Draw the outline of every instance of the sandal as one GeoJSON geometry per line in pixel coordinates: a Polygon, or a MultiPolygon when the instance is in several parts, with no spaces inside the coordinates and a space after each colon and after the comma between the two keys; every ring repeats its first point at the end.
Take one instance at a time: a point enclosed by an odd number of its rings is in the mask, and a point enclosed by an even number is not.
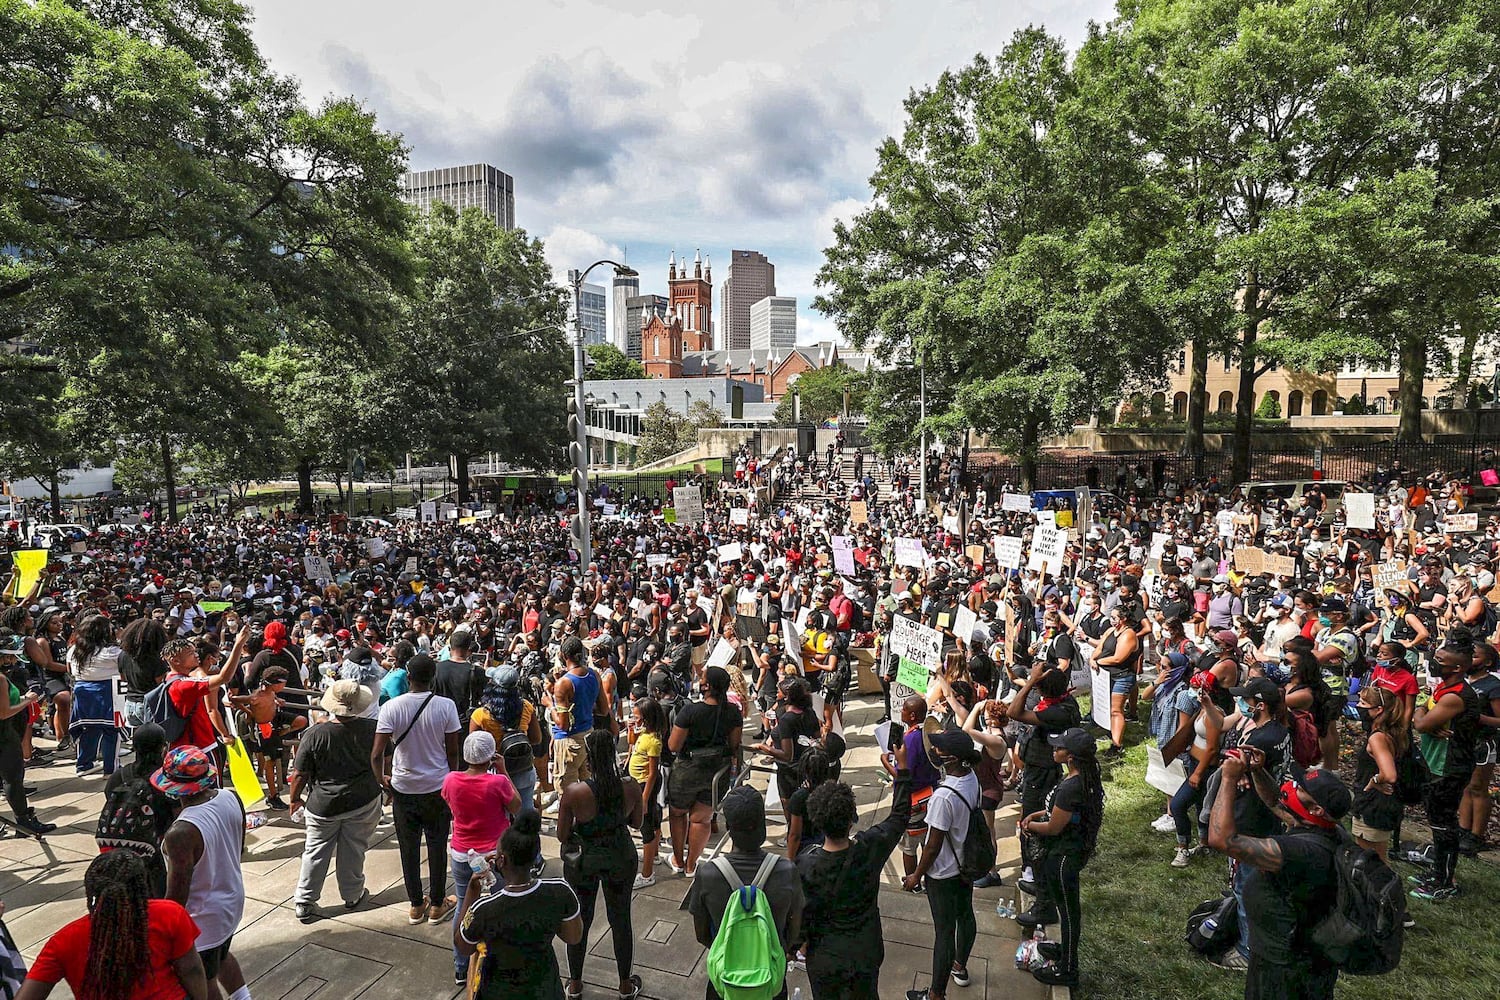
{"type": "Polygon", "coordinates": [[[578,988],[576,992],[569,988],[566,980],[564,989],[566,1000],[581,1000],[583,993],[582,984],[578,983],[578,988]]]}
{"type": "Polygon", "coordinates": [[[632,984],[633,990],[628,993],[619,993],[620,1000],[637,1000],[641,993],[642,987],[642,982],[641,978],[637,973],[630,976],[628,981],[632,984]]]}

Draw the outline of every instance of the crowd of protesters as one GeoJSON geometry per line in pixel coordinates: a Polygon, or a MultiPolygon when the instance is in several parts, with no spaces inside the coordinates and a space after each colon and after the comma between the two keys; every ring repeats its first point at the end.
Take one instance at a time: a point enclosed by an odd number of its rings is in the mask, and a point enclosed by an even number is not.
{"type": "MultiPolygon", "coordinates": [[[[672,496],[597,497],[593,562],[578,561],[563,490],[442,521],[211,515],[96,534],[50,555],[45,572],[0,614],[0,772],[15,827],[35,837],[52,831],[29,796],[28,769],[102,777],[101,858],[90,870],[89,915],[59,931],[34,967],[23,1000],[60,981],[110,999],[159,995],[101,985],[103,976],[176,977],[182,995],[250,997],[231,946],[244,894],[238,868],[245,788],[227,778],[242,747],[254,761],[266,808],[294,814],[307,830],[295,915],[316,922],[330,865],[345,909],[368,905],[364,856],[388,804],[395,822],[410,922],[452,925],[455,983],[475,969],[479,997],[579,997],[589,932],[602,893],[621,997],[638,996],[630,897],[668,875],[693,879],[687,902],[700,943],[713,943],[728,898],[741,883],[764,889],[787,961],[806,969],[814,997],[876,997],[883,948],[878,897],[889,859],[900,853],[900,889],[926,895],[934,931],[931,984],[908,997],[939,1000],[970,981],[976,890],[1002,885],[1000,873],[961,870],[973,810],[993,843],[1013,835],[995,822],[1007,792],[1019,801],[1020,885],[1037,899],[1017,922],[1058,929],[1031,972],[1044,983],[1078,983],[1082,884],[1099,842],[1109,777],[1141,724],[1181,784],[1161,794],[1162,864],[1186,867],[1226,854],[1240,934],[1215,963],[1247,974],[1246,997],[1330,996],[1337,971],[1298,942],[1327,906],[1338,823],[1382,857],[1414,863],[1413,897],[1447,905],[1460,893],[1459,858],[1486,849],[1500,709],[1492,603],[1500,521],[1466,526],[1467,481],[1384,472],[1369,528],[1352,527],[1345,503],[1310,485],[1294,498],[1253,501],[1213,480],[1095,496],[1089,523],[1064,499],[1036,512],[984,480],[960,505],[957,458],[932,458],[932,508],[918,506],[919,464],[830,446],[828,454],[741,456],[721,483],[695,476],[704,517],[686,518],[672,496]],[[866,830],[841,768],[849,745],[869,742],[873,719],[843,720],[861,650],[872,650],[894,800],[866,830]],[[900,683],[890,635],[898,617],[936,629],[943,649],[922,690],[900,683]],[[1036,565],[1032,545],[1042,522],[1070,532],[1061,565],[1036,565]],[[757,761],[788,825],[783,857],[765,851],[768,808],[757,761]],[[1100,742],[1087,731],[1079,700],[1097,674],[1106,682],[1100,742]],[[1402,844],[1403,802],[1424,804],[1431,846],[1402,844]],[[129,836],[131,810],[150,802],[154,830],[129,836]],[[549,860],[540,835],[549,822],[563,847],[549,860]],[[1021,539],[1020,566],[996,536],[1021,539]],[[567,944],[567,970],[552,955],[555,938],[567,944]]],[[[26,549],[26,525],[13,524],[8,547],[26,549]]]]}

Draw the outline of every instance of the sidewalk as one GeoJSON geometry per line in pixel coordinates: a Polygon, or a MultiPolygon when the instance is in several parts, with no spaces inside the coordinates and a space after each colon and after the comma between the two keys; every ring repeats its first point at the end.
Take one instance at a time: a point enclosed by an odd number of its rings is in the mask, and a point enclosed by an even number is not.
{"type": "MultiPolygon", "coordinates": [[[[453,997],[461,993],[452,983],[449,926],[408,925],[398,855],[389,817],[381,822],[365,866],[371,902],[350,914],[340,904],[332,872],[324,891],[324,918],[307,926],[296,920],[291,899],[299,874],[304,833],[281,812],[271,824],[249,833],[243,863],[247,893],[245,916],[233,943],[256,1000],[404,1000],[410,997],[453,997]]],[[[65,766],[27,772],[40,790],[34,800],[43,819],[60,825],[43,846],[29,839],[0,840],[0,898],[6,905],[5,920],[22,952],[31,959],[52,932],[83,913],[82,872],[97,853],[93,839],[103,785],[101,776],[78,778],[65,766]]],[[[694,939],[691,917],[678,908],[689,884],[659,863],[657,884],[634,895],[635,965],[648,997],[688,1000],[704,995],[704,948],[694,939]]],[[[979,936],[970,965],[973,980],[968,990],[950,988],[952,1000],[1044,1000],[1047,989],[1013,967],[1013,954],[1021,936],[1017,926],[994,913],[1000,894],[1013,895],[1015,839],[1002,840],[1002,868],[1009,886],[974,893],[979,936]]],[[[926,987],[930,977],[931,919],[926,899],[898,891],[899,854],[887,867],[887,886],[880,899],[886,945],[881,995],[898,999],[906,989],[926,987]]],[[[849,706],[850,733],[865,736],[846,757],[845,775],[861,802],[862,826],[884,815],[889,806],[889,786],[880,781],[869,734],[880,705],[856,698],[849,706]]],[[[590,937],[585,997],[606,1000],[617,995],[610,936],[601,901],[590,937]]],[[[550,837],[544,847],[551,877],[558,877],[557,845],[550,837]]],[[[787,984],[812,1000],[805,974],[794,971],[787,984]]],[[[1009,803],[1001,812],[1001,830],[1014,821],[1017,807],[1009,803]]],[[[769,835],[773,842],[785,836],[784,828],[773,822],[769,835]]],[[[71,996],[61,983],[52,996],[71,996]]]]}

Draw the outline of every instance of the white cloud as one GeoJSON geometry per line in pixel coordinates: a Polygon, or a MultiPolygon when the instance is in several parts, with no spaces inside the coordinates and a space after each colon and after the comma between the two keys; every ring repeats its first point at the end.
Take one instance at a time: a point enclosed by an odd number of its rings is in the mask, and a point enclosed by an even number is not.
{"type": "MultiPolygon", "coordinates": [[[[606,240],[593,233],[568,226],[559,226],[541,237],[544,244],[544,256],[552,268],[555,280],[560,284],[566,283],[568,269],[585,267],[600,259],[622,260],[624,253],[621,247],[606,240]]],[[[607,267],[595,269],[588,281],[608,287],[612,271],[607,267]]]]}

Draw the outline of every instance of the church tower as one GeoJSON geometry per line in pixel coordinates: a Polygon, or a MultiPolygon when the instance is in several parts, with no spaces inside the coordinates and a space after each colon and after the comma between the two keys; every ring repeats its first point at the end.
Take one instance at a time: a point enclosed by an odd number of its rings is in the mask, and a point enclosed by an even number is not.
{"type": "Polygon", "coordinates": [[[713,351],[711,261],[706,264],[697,250],[690,270],[685,258],[679,268],[674,251],[669,261],[669,314],[681,323],[683,349],[692,352],[713,351]]]}

